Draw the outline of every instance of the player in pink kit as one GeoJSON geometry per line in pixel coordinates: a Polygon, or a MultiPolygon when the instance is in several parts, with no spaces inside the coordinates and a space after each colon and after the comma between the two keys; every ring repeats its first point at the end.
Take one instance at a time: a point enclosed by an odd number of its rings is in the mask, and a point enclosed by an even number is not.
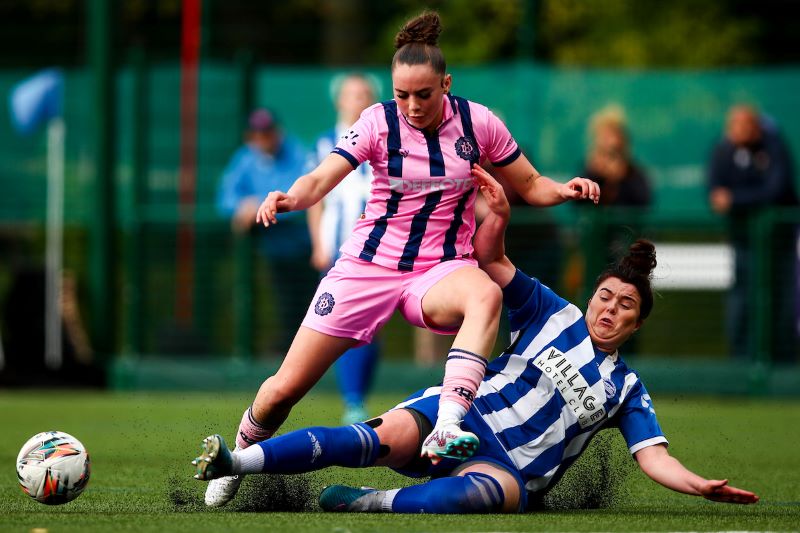
{"type": "MultiPolygon", "coordinates": [[[[421,443],[421,455],[436,463],[443,457],[469,458],[477,448],[479,439],[459,426],[472,402],[496,339],[503,294],[472,258],[472,239],[475,229],[474,205],[477,191],[472,174],[473,166],[487,160],[531,205],[550,206],[572,199],[599,200],[599,188],[594,182],[577,177],[562,185],[540,175],[526,159],[503,123],[485,107],[450,94],[452,80],[437,41],[441,29],[438,13],[427,12],[407,22],[395,39],[396,52],[392,64],[394,100],[369,107],[316,169],[298,179],[287,192],[272,191],[258,209],[257,220],[267,226],[277,223],[276,213],[306,209],[319,201],[361,162],[370,161],[374,174],[371,195],[360,221],[341,250],[341,256],[319,286],[303,322],[278,372],[263,383],[251,407],[244,412],[237,436],[237,447],[243,448],[272,436],[294,406],[346,349],[368,342],[398,309],[411,324],[456,336],[447,358],[436,426],[421,443]]],[[[212,480],[206,492],[207,505],[222,505],[233,497],[241,480],[233,476],[212,480]]],[[[371,439],[375,422],[352,425],[353,430],[371,439]]]]}

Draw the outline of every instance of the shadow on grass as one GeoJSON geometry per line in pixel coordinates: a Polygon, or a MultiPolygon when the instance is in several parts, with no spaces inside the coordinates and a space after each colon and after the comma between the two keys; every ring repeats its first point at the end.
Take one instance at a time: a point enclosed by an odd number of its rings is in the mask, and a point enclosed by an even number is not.
{"type": "Polygon", "coordinates": [[[169,476],[167,482],[167,494],[175,512],[221,511],[246,513],[251,512],[308,512],[319,511],[317,504],[317,495],[321,489],[314,484],[311,475],[252,475],[245,477],[236,496],[228,505],[218,508],[208,508],[202,499],[207,484],[175,475],[169,476]]]}
{"type": "Polygon", "coordinates": [[[581,456],[549,490],[530,502],[531,510],[560,511],[587,509],[605,509],[621,505],[630,496],[630,487],[625,483],[629,475],[637,469],[636,463],[631,457],[626,447],[615,430],[603,430],[592,439],[588,448],[581,456]]]}

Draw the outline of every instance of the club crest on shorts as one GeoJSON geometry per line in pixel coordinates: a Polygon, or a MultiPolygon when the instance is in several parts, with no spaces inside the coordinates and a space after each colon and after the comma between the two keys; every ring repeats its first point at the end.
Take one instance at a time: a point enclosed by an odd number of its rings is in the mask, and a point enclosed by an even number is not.
{"type": "Polygon", "coordinates": [[[332,312],[335,304],[334,297],[330,293],[326,292],[320,295],[315,305],[315,313],[321,316],[324,316],[332,312]]]}
{"type": "Polygon", "coordinates": [[[455,149],[458,156],[465,160],[477,162],[477,154],[478,152],[474,140],[468,136],[462,136],[455,142],[455,149]]]}

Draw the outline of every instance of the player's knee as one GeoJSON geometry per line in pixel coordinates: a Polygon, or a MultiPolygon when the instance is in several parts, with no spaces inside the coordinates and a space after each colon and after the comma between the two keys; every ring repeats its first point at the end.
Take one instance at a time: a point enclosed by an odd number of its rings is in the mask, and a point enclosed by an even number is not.
{"type": "Polygon", "coordinates": [[[303,396],[305,391],[283,380],[277,380],[273,375],[264,382],[259,393],[259,397],[260,403],[264,404],[269,410],[278,409],[278,410],[291,409],[303,396]]]}
{"type": "Polygon", "coordinates": [[[476,316],[485,316],[487,320],[493,320],[499,317],[502,307],[503,296],[502,291],[497,284],[487,280],[487,282],[479,285],[471,292],[468,301],[467,313],[476,316]]]}
{"type": "Polygon", "coordinates": [[[504,492],[500,483],[493,477],[484,473],[474,472],[470,472],[463,476],[465,486],[459,505],[463,512],[472,513],[488,513],[499,512],[502,510],[504,501],[504,492]]]}
{"type": "Polygon", "coordinates": [[[425,493],[424,503],[421,505],[425,512],[440,514],[494,513],[502,511],[504,499],[502,487],[497,480],[487,474],[476,472],[470,472],[462,476],[436,479],[426,484],[429,489],[435,489],[425,493]]]}

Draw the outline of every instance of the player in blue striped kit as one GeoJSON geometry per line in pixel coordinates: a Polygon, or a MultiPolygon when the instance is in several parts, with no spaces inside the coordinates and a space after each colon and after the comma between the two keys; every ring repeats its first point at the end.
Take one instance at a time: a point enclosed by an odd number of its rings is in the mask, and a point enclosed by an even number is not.
{"type": "MultiPolygon", "coordinates": [[[[365,209],[370,192],[373,177],[371,165],[365,161],[344,178],[322,201],[308,209],[308,220],[312,246],[311,264],[323,275],[332,267],[339,255],[339,249],[350,235],[365,209]]],[[[379,354],[379,342],[377,341],[350,349],[338,359],[335,365],[338,386],[344,402],[343,424],[349,424],[365,420],[368,416],[365,407],[365,398],[372,379],[379,354]]],[[[375,102],[378,85],[364,74],[351,73],[333,81],[337,120],[336,126],[319,137],[316,143],[316,165],[331,153],[339,140],[357,120],[364,110],[375,102]]]]}
{"type": "Polygon", "coordinates": [[[638,240],[623,259],[600,275],[585,314],[541,283],[517,270],[505,255],[502,241],[510,210],[501,187],[485,171],[476,174],[491,210],[475,237],[475,251],[482,268],[502,287],[513,333],[511,346],[491,363],[462,426],[480,437],[481,449],[465,463],[448,458],[435,465],[419,460],[419,448],[436,417],[440,386],[420,391],[381,417],[342,428],[311,428],[293,432],[231,455],[218,435],[206,438],[202,455],[195,460],[198,479],[208,479],[240,472],[298,473],[333,465],[354,467],[387,466],[414,477],[432,476],[429,482],[394,490],[359,489],[337,485],[325,488],[319,498],[323,509],[331,511],[420,513],[517,512],[527,510],[529,497],[552,486],[587,447],[592,436],[605,427],[618,427],[641,470],[655,481],[675,491],[729,503],[756,503],[756,494],[729,486],[726,480],[708,480],[692,472],[670,455],[648,393],[638,377],[621,359],[616,349],[642,325],[653,306],[650,277],[656,263],[653,243],[638,240]]]}

